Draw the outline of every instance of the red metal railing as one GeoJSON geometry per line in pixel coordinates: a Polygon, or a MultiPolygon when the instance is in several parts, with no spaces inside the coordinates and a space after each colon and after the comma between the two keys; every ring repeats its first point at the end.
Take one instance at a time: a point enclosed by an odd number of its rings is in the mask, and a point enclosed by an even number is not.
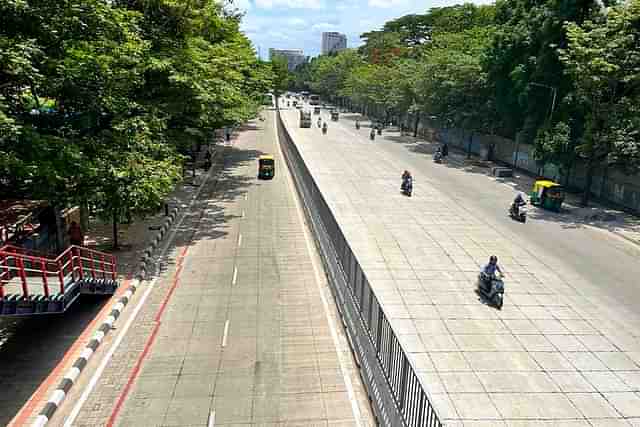
{"type": "Polygon", "coordinates": [[[35,252],[11,246],[0,247],[0,299],[6,295],[6,288],[10,286],[14,289],[19,289],[24,297],[34,294],[41,294],[48,297],[53,293],[64,294],[66,286],[86,277],[116,280],[116,260],[113,255],[79,246],[71,246],[55,258],[38,255],[35,252]]]}

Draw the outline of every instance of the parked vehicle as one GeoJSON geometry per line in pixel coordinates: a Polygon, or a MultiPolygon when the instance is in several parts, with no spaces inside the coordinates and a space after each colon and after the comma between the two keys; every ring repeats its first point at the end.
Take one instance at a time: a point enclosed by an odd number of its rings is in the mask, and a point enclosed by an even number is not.
{"type": "Polygon", "coordinates": [[[532,205],[539,206],[546,209],[558,212],[561,210],[561,206],[565,197],[565,190],[563,186],[551,180],[537,180],[534,184],[534,186],[530,194],[530,201],[532,205]]]}

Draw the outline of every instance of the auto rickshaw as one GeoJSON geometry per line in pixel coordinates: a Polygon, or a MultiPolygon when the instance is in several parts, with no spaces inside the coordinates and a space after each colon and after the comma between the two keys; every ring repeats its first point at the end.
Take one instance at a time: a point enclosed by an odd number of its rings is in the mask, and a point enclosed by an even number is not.
{"type": "Polygon", "coordinates": [[[335,110],[331,112],[331,120],[334,121],[338,121],[339,119],[339,115],[338,111],[335,111],[335,110]]]}
{"type": "Polygon", "coordinates": [[[530,198],[531,204],[537,206],[550,210],[558,212],[561,210],[561,206],[565,197],[565,191],[563,186],[553,181],[544,179],[542,180],[537,180],[530,194],[530,198]]]}
{"type": "Polygon", "coordinates": [[[271,155],[263,155],[259,157],[258,174],[258,179],[271,179],[274,177],[275,169],[275,158],[271,155]]]}
{"type": "Polygon", "coordinates": [[[313,114],[315,115],[319,115],[321,112],[321,108],[319,106],[315,106],[317,107],[314,107],[313,114]]]}

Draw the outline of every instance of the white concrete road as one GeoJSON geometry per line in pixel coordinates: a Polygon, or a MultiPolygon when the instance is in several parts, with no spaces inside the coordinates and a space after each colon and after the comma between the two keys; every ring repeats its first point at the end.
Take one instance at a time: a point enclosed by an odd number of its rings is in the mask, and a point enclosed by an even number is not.
{"type": "Polygon", "coordinates": [[[608,232],[581,226],[571,218],[534,209],[526,225],[512,221],[505,212],[517,189],[481,174],[470,173],[452,165],[436,165],[424,151],[428,144],[405,143],[399,135],[387,133],[373,142],[368,139],[369,128],[355,129],[352,116],[343,115],[338,123],[329,121],[329,133],[323,136],[315,124],[311,129],[300,129],[296,111],[282,111],[286,125],[350,242],[373,287],[442,418],[450,425],[640,426],[640,249],[608,232]],[[505,305],[501,312],[483,304],[475,292],[477,272],[491,254],[497,254],[507,275],[505,305]],[[399,193],[400,175],[407,168],[415,177],[413,198],[404,197],[399,193]]]}
{"type": "Polygon", "coordinates": [[[135,296],[149,295],[144,303],[134,298],[129,305],[140,308],[139,313],[127,307],[110,338],[122,335],[121,341],[108,341],[88,364],[80,379],[49,424],[57,426],[298,426],[370,426],[374,424],[367,398],[324,276],[320,273],[322,267],[308,234],[286,166],[277,146],[274,112],[265,112],[266,120],[248,123],[225,155],[224,170],[206,184],[182,223],[178,225],[161,273],[150,283],[144,282],[135,296]],[[257,157],[267,152],[276,156],[276,174],[273,180],[257,180],[257,157]],[[128,318],[133,320],[132,327],[127,329],[128,318]]]}

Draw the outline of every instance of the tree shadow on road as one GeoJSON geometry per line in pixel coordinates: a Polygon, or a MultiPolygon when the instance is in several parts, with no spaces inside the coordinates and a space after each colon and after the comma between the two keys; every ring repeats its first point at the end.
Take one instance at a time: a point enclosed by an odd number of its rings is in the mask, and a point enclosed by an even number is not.
{"type": "Polygon", "coordinates": [[[213,165],[220,168],[205,186],[195,202],[195,206],[187,212],[183,222],[179,225],[176,238],[169,246],[165,254],[160,260],[160,264],[164,265],[163,271],[175,263],[175,249],[180,250],[197,245],[201,242],[219,240],[229,235],[229,222],[240,216],[236,213],[231,213],[229,208],[236,201],[243,199],[249,188],[258,184],[255,176],[246,176],[243,170],[247,167],[255,166],[256,175],[258,168],[257,159],[262,155],[269,154],[260,150],[247,150],[234,147],[226,147],[222,158],[218,165],[213,165]]]}

